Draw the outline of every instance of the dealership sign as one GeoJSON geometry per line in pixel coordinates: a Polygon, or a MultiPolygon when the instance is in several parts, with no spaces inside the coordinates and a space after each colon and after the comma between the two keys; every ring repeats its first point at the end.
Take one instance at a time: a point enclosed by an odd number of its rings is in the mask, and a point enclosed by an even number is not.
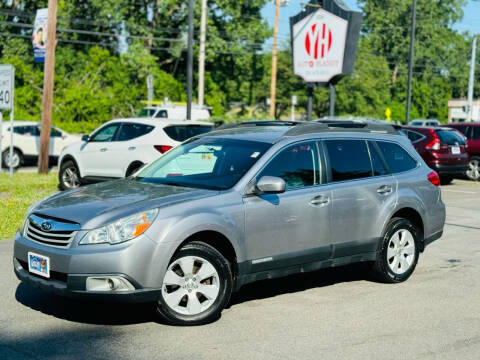
{"type": "Polygon", "coordinates": [[[305,10],[295,16],[290,18],[293,54],[293,63],[294,73],[302,78],[307,82],[325,84],[338,81],[342,76],[352,72],[362,17],[361,13],[351,11],[331,0],[324,0],[322,8],[316,0],[306,5],[305,10]]]}

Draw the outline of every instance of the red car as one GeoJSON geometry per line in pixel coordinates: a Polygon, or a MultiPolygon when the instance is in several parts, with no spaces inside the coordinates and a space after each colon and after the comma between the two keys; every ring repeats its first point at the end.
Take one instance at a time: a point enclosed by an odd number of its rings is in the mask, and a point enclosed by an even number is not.
{"type": "Polygon", "coordinates": [[[464,176],[469,168],[469,157],[467,150],[466,138],[459,132],[454,129],[447,127],[416,127],[406,126],[401,129],[411,141],[415,148],[430,168],[434,169],[439,175],[442,184],[447,184],[451,182],[455,176],[464,176]]]}
{"type": "Polygon", "coordinates": [[[475,181],[480,181],[480,122],[470,122],[468,123],[464,122],[462,123],[457,123],[447,124],[447,126],[454,128],[462,133],[466,136],[467,140],[467,152],[469,153],[470,157],[469,169],[467,171],[467,176],[471,179],[475,181]]]}

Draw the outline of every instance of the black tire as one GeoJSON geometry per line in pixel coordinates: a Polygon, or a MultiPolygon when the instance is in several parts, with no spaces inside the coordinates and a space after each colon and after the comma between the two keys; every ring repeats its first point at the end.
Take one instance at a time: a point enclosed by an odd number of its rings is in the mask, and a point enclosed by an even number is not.
{"type": "MultiPolygon", "coordinates": [[[[15,161],[15,165],[13,167],[15,170],[21,167],[24,161],[23,156],[23,155],[19,150],[15,149],[13,149],[13,157],[15,161]]],[[[4,168],[8,168],[7,161],[9,157],[9,148],[2,153],[2,155],[1,160],[3,169],[4,168]]]]}
{"type": "Polygon", "coordinates": [[[453,176],[452,176],[442,175],[444,176],[440,176],[440,181],[441,185],[449,185],[453,180],[453,176]]]}
{"type": "Polygon", "coordinates": [[[81,184],[81,180],[80,173],[76,164],[71,160],[66,160],[61,164],[58,176],[59,184],[59,189],[63,191],[64,190],[68,190],[79,187],[81,184]],[[78,182],[74,181],[68,182],[66,179],[68,176],[67,172],[70,171],[75,173],[78,179],[78,182]],[[74,187],[73,184],[77,184],[74,187]]]}
{"type": "Polygon", "coordinates": [[[388,224],[383,238],[377,259],[372,269],[374,277],[379,280],[386,283],[399,283],[408,279],[415,269],[417,262],[418,262],[421,237],[421,232],[413,223],[406,219],[400,218],[392,218],[388,224]],[[407,271],[401,274],[394,273],[390,267],[388,256],[388,249],[392,236],[398,231],[403,229],[408,230],[413,237],[414,243],[414,248],[413,261],[407,271]]]}
{"type": "Polygon", "coordinates": [[[170,264],[180,258],[187,256],[193,256],[205,259],[213,265],[219,276],[219,289],[218,296],[210,307],[196,315],[185,315],[178,312],[169,307],[165,301],[162,293],[156,307],[156,312],[162,319],[171,324],[176,325],[189,326],[206,324],[216,320],[220,317],[222,311],[228,303],[230,299],[233,287],[233,279],[230,264],[220,252],[206,243],[196,241],[187,244],[180,249],[171,259],[170,264]]]}

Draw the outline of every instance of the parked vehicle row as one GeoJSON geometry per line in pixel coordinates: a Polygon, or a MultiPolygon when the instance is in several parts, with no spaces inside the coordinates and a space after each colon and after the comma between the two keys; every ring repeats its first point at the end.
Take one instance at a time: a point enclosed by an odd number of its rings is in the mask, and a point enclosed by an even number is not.
{"type": "MultiPolygon", "coordinates": [[[[3,167],[9,167],[10,163],[14,169],[21,167],[25,161],[34,160],[38,159],[40,143],[40,133],[41,125],[39,122],[27,121],[14,121],[13,128],[13,155],[10,159],[10,138],[12,129],[10,123],[5,121],[2,125],[2,138],[1,161],[3,167]]],[[[79,136],[69,134],[58,127],[52,126],[51,129],[49,154],[52,160],[56,161],[63,149],[67,146],[80,140],[79,136]]]]}
{"type": "MultiPolygon", "coordinates": [[[[23,225],[16,234],[13,259],[15,273],[21,281],[67,296],[156,303],[157,313],[165,320],[173,324],[190,325],[202,324],[217,319],[234,291],[251,282],[358,262],[370,262],[374,275],[383,282],[396,283],[407,280],[414,271],[420,254],[428,244],[442,236],[445,219],[445,207],[442,201],[437,173],[429,168],[407,138],[388,125],[346,127],[317,123],[309,123],[292,126],[257,126],[220,130],[198,135],[167,153],[129,178],[107,182],[56,194],[29,209],[23,225]]],[[[119,119],[116,131],[106,131],[107,124],[90,138],[115,139],[125,124],[119,119]]]]}

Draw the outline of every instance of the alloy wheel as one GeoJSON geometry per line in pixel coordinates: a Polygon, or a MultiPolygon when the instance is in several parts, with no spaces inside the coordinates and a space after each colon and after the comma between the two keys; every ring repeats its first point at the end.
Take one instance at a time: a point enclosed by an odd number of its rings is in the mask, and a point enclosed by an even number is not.
{"type": "Polygon", "coordinates": [[[11,158],[10,157],[10,153],[7,149],[6,155],[5,153],[4,158],[5,167],[10,167],[10,165],[14,168],[15,168],[19,167],[20,163],[20,158],[19,154],[15,151],[13,151],[13,154],[11,158]]]}
{"type": "Polygon", "coordinates": [[[62,175],[62,180],[64,185],[66,189],[75,188],[79,186],[80,186],[80,182],[77,169],[74,167],[69,167],[64,170],[64,171],[62,175]]]}
{"type": "Polygon", "coordinates": [[[413,263],[415,258],[415,242],[412,233],[404,228],[395,232],[391,237],[388,244],[387,257],[388,266],[393,273],[397,275],[401,275],[409,270],[413,263]]]}
{"type": "Polygon", "coordinates": [[[207,260],[198,256],[185,256],[174,261],[168,268],[163,280],[162,291],[162,295],[165,302],[168,307],[173,310],[184,315],[196,315],[208,309],[215,301],[219,295],[220,285],[219,274],[213,265],[207,260]]]}
{"type": "Polygon", "coordinates": [[[477,159],[471,159],[469,163],[469,168],[467,171],[467,176],[471,179],[476,181],[480,179],[480,161],[477,159]]]}

